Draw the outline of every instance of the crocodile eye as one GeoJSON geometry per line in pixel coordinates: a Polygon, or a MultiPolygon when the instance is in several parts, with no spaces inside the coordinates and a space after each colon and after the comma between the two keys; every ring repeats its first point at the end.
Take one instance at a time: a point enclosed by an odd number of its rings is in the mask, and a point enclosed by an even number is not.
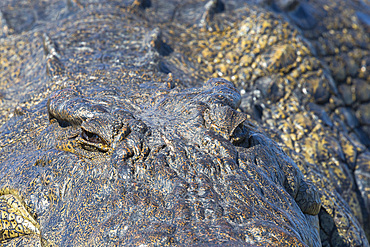
{"type": "Polygon", "coordinates": [[[238,125],[233,132],[231,137],[230,138],[231,142],[235,145],[237,145],[244,141],[246,137],[248,134],[248,132],[246,128],[243,123],[242,123],[238,125]]]}
{"type": "Polygon", "coordinates": [[[86,141],[91,143],[98,144],[106,144],[104,140],[98,135],[94,133],[86,131],[87,130],[82,129],[81,137],[86,141]]]}

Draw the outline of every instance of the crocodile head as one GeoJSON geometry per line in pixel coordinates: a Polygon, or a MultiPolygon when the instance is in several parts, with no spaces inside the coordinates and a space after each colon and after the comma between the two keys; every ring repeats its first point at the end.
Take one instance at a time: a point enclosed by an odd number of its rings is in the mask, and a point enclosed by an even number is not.
{"type": "Polygon", "coordinates": [[[48,100],[47,107],[50,125],[39,135],[38,146],[45,151],[36,163],[49,173],[49,182],[34,192],[32,201],[39,210],[39,220],[43,228],[44,238],[63,244],[90,243],[148,244],[152,243],[167,244],[181,243],[190,245],[196,243],[219,244],[223,243],[242,244],[276,243],[276,238],[282,243],[311,244],[318,240],[317,228],[311,224],[320,208],[320,201],[316,192],[304,179],[294,162],[280,150],[276,143],[267,138],[258,128],[248,121],[246,115],[236,110],[240,102],[240,95],[231,83],[222,79],[212,79],[199,88],[172,87],[173,83],[170,79],[162,83],[144,83],[138,86],[129,84],[119,89],[108,84],[104,87],[73,87],[60,90],[52,94],[48,100]],[[55,199],[43,201],[41,195],[52,194],[55,199]]]}
{"type": "MultiPolygon", "coordinates": [[[[3,212],[21,215],[16,223],[23,228],[26,217],[35,226],[23,231],[11,229],[11,224],[5,230],[12,233],[6,236],[0,230],[0,240],[22,235],[27,235],[13,240],[24,245],[32,234],[43,243],[63,246],[90,245],[215,245],[219,244],[242,245],[291,245],[302,246],[320,243],[317,215],[321,204],[315,188],[305,181],[297,166],[259,127],[252,124],[244,113],[237,110],[241,97],[232,83],[223,79],[211,79],[199,88],[186,88],[168,75],[157,76],[150,66],[156,63],[171,50],[159,41],[160,35],[157,29],[149,33],[133,16],[125,12],[112,16],[111,12],[89,15],[77,23],[73,18],[53,31],[62,53],[45,34],[43,41],[46,54],[48,75],[56,89],[29,110],[19,113],[2,127],[1,144],[4,148],[0,154],[2,159],[0,185],[12,189],[0,190],[0,200],[3,212]],[[94,27],[99,24],[110,25],[105,31],[110,40],[97,36],[94,27]],[[118,44],[127,44],[127,49],[108,50],[118,44]],[[120,25],[131,20],[127,35],[120,25]],[[142,42],[137,40],[144,37],[144,47],[134,51],[142,42]],[[131,60],[133,69],[126,66],[131,60]],[[150,67],[146,71],[142,65],[150,67]]],[[[10,216],[2,215],[2,222],[15,222],[10,216]]]]}

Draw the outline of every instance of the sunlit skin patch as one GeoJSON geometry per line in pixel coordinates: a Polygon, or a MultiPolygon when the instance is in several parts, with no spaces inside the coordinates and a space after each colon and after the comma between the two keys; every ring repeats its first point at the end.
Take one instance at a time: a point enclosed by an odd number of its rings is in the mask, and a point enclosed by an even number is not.
{"type": "Polygon", "coordinates": [[[39,223],[35,220],[35,215],[31,215],[31,214],[16,190],[14,190],[7,188],[2,188],[0,191],[0,222],[1,226],[0,235],[0,240],[6,240],[18,237],[25,235],[34,234],[40,235],[40,227],[39,223]]]}

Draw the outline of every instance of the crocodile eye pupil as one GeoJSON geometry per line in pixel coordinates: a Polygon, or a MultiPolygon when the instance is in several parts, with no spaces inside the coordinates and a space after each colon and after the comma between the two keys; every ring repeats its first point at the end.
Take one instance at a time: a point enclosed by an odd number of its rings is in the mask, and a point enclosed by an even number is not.
{"type": "Polygon", "coordinates": [[[102,139],[96,134],[89,132],[85,130],[83,130],[81,135],[83,139],[84,139],[89,142],[94,143],[103,143],[102,139]]]}

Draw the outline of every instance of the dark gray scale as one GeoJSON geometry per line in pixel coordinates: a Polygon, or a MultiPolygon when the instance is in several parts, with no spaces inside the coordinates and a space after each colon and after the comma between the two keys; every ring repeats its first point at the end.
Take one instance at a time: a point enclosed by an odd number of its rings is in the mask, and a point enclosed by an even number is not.
{"type": "Polygon", "coordinates": [[[309,1],[291,0],[264,0],[260,1],[270,6],[272,10],[278,13],[282,12],[286,14],[294,24],[295,24],[300,28],[307,30],[313,29],[316,25],[319,20],[315,17],[315,12],[319,11],[310,5],[309,1]]]}
{"type": "Polygon", "coordinates": [[[47,74],[52,78],[53,78],[58,75],[65,73],[65,69],[64,66],[60,60],[60,55],[55,44],[52,41],[48,35],[44,33],[43,36],[43,42],[44,50],[46,57],[46,66],[47,74]]]}
{"type": "Polygon", "coordinates": [[[5,37],[9,35],[7,34],[11,34],[11,31],[9,26],[3,14],[2,15],[2,11],[0,11],[0,37],[5,37]]]}

